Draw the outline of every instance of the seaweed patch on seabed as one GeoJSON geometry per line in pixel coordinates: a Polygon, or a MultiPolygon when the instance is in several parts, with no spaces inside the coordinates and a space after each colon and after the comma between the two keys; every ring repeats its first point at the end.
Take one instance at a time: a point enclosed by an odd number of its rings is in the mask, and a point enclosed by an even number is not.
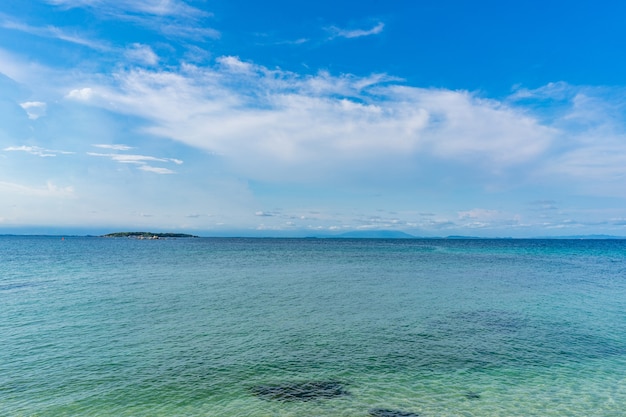
{"type": "Polygon", "coordinates": [[[473,400],[480,399],[481,397],[481,395],[479,393],[471,391],[464,393],[464,397],[469,400],[473,400]]]}
{"type": "Polygon", "coordinates": [[[327,399],[349,395],[349,393],[340,382],[332,381],[311,381],[307,382],[299,382],[274,385],[261,385],[252,388],[252,392],[257,396],[268,400],[287,401],[309,401],[323,399],[327,399]]]}
{"type": "Polygon", "coordinates": [[[415,413],[398,410],[382,409],[380,408],[370,409],[368,414],[372,417],[419,417],[419,414],[415,413]]]}

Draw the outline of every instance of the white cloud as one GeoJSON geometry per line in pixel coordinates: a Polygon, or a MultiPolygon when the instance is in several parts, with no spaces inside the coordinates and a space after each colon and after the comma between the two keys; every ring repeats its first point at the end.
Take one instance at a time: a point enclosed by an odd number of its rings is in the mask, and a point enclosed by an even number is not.
{"type": "Polygon", "coordinates": [[[66,98],[68,98],[82,101],[86,101],[91,99],[94,95],[94,91],[90,88],[86,87],[87,88],[78,89],[74,89],[69,92],[66,96],[66,98]]]}
{"type": "Polygon", "coordinates": [[[457,215],[459,223],[454,226],[458,227],[472,229],[489,229],[496,230],[524,228],[529,226],[522,221],[522,215],[509,213],[499,210],[476,208],[465,211],[459,211],[457,215]]]}
{"type": "Polygon", "coordinates": [[[24,102],[19,104],[26,112],[30,120],[35,120],[45,115],[46,113],[47,104],[43,102],[34,101],[36,102],[24,102]]]}
{"type": "Polygon", "coordinates": [[[160,167],[155,167],[148,165],[141,165],[138,169],[149,172],[151,172],[159,174],[174,174],[175,172],[169,169],[160,167]]]}
{"type": "Polygon", "coordinates": [[[176,159],[164,158],[159,158],[150,156],[130,154],[104,154],[88,152],[87,154],[91,156],[106,157],[118,162],[123,163],[129,163],[140,164],[144,163],[148,161],[157,162],[174,162],[178,164],[182,163],[182,161],[176,159]]]}
{"type": "Polygon", "coordinates": [[[15,99],[19,102],[34,101],[28,96],[36,91],[37,101],[46,102],[46,107],[50,108],[57,99],[60,92],[68,90],[67,85],[74,82],[82,78],[90,78],[90,76],[84,75],[79,71],[69,71],[62,69],[50,67],[40,64],[38,61],[26,58],[8,50],[0,48],[0,73],[6,75],[13,81],[20,92],[15,99]]]}
{"type": "MultiPolygon", "coordinates": [[[[180,166],[184,161],[173,158],[160,158],[151,156],[132,154],[106,154],[87,152],[89,156],[109,158],[114,161],[124,164],[136,164],[140,170],[162,174],[171,174],[175,172],[167,168],[161,168],[148,165],[149,162],[154,162],[173,163],[180,166]]],[[[120,150],[126,150],[126,148],[131,149],[130,147],[111,145],[101,145],[98,147],[120,150]]]]}
{"type": "Polygon", "coordinates": [[[255,216],[264,217],[273,217],[277,215],[276,213],[261,211],[256,211],[255,214],[255,216]]]}
{"type": "Polygon", "coordinates": [[[127,145],[119,144],[94,144],[93,147],[97,147],[98,148],[116,150],[121,151],[125,151],[133,149],[133,147],[127,145]]]}
{"type": "Polygon", "coordinates": [[[310,41],[310,39],[306,38],[297,38],[299,39],[291,40],[286,40],[274,42],[274,44],[279,45],[301,45],[306,43],[310,41]]]}
{"type": "Polygon", "coordinates": [[[558,130],[543,125],[536,119],[513,107],[509,107],[497,101],[481,99],[467,92],[457,91],[408,89],[401,87],[398,88],[400,96],[412,96],[414,102],[429,110],[430,118],[428,138],[428,145],[436,155],[461,159],[473,158],[476,162],[483,160],[495,166],[504,166],[524,162],[540,154],[549,147],[558,130]]]}
{"type": "Polygon", "coordinates": [[[50,4],[64,7],[69,8],[73,8],[90,6],[94,6],[98,4],[102,3],[102,0],[43,0],[50,4]]]}
{"type": "Polygon", "coordinates": [[[408,87],[397,84],[393,78],[382,75],[361,78],[352,76],[334,77],[326,73],[305,77],[244,62],[235,57],[220,57],[213,69],[184,65],[178,72],[135,70],[117,73],[108,85],[101,84],[84,92],[75,89],[69,96],[96,96],[98,105],[120,113],[139,116],[152,122],[145,131],[218,154],[252,178],[288,178],[294,180],[330,176],[343,167],[352,166],[365,170],[373,163],[383,165],[392,160],[409,162],[421,155],[429,155],[491,173],[531,161],[546,151],[558,133],[557,129],[544,125],[523,109],[494,100],[485,100],[469,92],[408,87]]]}
{"type": "Polygon", "coordinates": [[[333,37],[356,38],[367,36],[376,35],[382,33],[384,29],[384,23],[380,22],[377,25],[370,29],[354,29],[350,30],[346,29],[342,29],[334,26],[327,29],[332,33],[333,37]]]}
{"type": "Polygon", "coordinates": [[[92,8],[102,13],[115,15],[126,14],[140,13],[157,16],[165,16],[169,15],[178,16],[192,16],[196,14],[207,16],[206,12],[190,6],[183,1],[177,0],[45,0],[47,3],[64,8],[92,8]]]}
{"type": "Polygon", "coordinates": [[[499,217],[501,214],[501,212],[497,210],[492,210],[486,209],[476,208],[471,210],[465,211],[460,211],[458,214],[458,218],[464,220],[464,219],[483,220],[490,220],[499,217]]]}
{"type": "Polygon", "coordinates": [[[194,7],[181,0],[44,0],[49,4],[68,9],[73,8],[86,8],[98,16],[113,19],[129,21],[149,28],[170,37],[200,40],[207,38],[217,39],[221,34],[217,30],[207,27],[206,23],[199,21],[211,16],[210,13],[194,7]]]}
{"type": "Polygon", "coordinates": [[[509,98],[509,100],[539,99],[546,99],[557,100],[570,99],[572,96],[571,86],[563,82],[551,82],[544,86],[542,86],[536,89],[517,88],[509,98]]]}
{"type": "MultiPolygon", "coordinates": [[[[326,72],[306,75],[266,68],[233,56],[219,57],[215,65],[203,67],[185,64],[165,70],[137,68],[95,77],[79,76],[79,82],[88,87],[68,88],[67,98],[82,102],[75,105],[87,113],[92,105],[142,121],[132,127],[133,134],[150,134],[176,141],[211,154],[219,160],[221,172],[246,180],[303,184],[338,184],[344,181],[360,181],[357,185],[395,189],[418,190],[421,184],[440,183],[447,190],[459,190],[470,184],[473,190],[483,190],[501,177],[510,189],[523,182],[605,195],[624,195],[626,140],[622,100],[603,91],[557,83],[538,90],[519,90],[503,100],[488,100],[473,92],[405,86],[400,80],[382,74],[360,77],[349,75],[335,76],[326,72]],[[555,100],[561,103],[555,111],[550,102],[555,100]]],[[[94,145],[98,148],[112,150],[88,155],[105,158],[157,174],[171,174],[181,159],[118,153],[131,150],[127,145],[94,145]]],[[[505,214],[489,219],[488,212],[458,212],[455,208],[446,217],[439,213],[430,220],[415,223],[424,228],[452,230],[455,226],[483,227],[515,223],[514,216],[505,214]]],[[[371,225],[395,226],[393,215],[381,223],[364,216],[371,225]]],[[[28,149],[43,156],[52,152],[44,149],[28,149]]],[[[112,136],[115,140],[124,141],[124,137],[112,136]]]]}
{"type": "Polygon", "coordinates": [[[60,154],[68,155],[70,154],[74,154],[74,152],[47,149],[36,146],[27,146],[24,145],[20,146],[12,146],[2,149],[7,152],[16,152],[14,151],[25,152],[34,155],[42,157],[54,157],[60,154]]]}
{"type": "Polygon", "coordinates": [[[626,181],[626,107],[625,90],[621,88],[574,86],[559,81],[534,90],[523,90],[522,94],[516,92],[511,98],[515,100],[522,100],[530,106],[537,104],[541,107],[550,109],[550,123],[560,131],[554,141],[549,162],[539,169],[540,176],[563,183],[564,179],[574,179],[576,188],[592,194],[609,194],[626,196],[626,188],[618,186],[626,181]]]}
{"type": "Polygon", "coordinates": [[[191,6],[190,6],[183,1],[177,0],[120,0],[119,2],[121,6],[127,8],[132,11],[161,16],[169,15],[182,16],[192,16],[196,14],[203,15],[207,15],[207,13],[191,6]]]}
{"type": "Polygon", "coordinates": [[[143,64],[150,65],[156,65],[160,59],[158,57],[150,47],[151,46],[135,43],[129,46],[125,53],[126,56],[129,60],[143,64]]]}
{"type": "Polygon", "coordinates": [[[240,73],[252,73],[256,67],[253,64],[247,63],[240,60],[239,57],[229,56],[222,56],[215,59],[222,67],[231,72],[240,73]]]}

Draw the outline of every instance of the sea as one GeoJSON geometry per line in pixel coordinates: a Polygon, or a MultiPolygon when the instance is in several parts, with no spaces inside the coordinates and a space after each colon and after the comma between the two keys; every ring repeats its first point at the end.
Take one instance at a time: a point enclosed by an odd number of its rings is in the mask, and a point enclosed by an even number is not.
{"type": "Polygon", "coordinates": [[[406,417],[626,416],[626,240],[456,239],[355,239],[191,238],[140,240],[132,238],[0,236],[0,416],[20,417],[97,416],[136,417],[180,416],[253,417],[406,417]]]}

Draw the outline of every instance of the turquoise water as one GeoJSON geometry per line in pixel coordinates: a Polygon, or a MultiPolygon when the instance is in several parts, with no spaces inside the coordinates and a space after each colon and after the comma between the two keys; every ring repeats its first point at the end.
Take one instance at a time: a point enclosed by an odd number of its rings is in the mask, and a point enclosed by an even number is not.
{"type": "Polygon", "coordinates": [[[363,240],[297,239],[181,239],[146,241],[127,239],[37,237],[0,237],[0,416],[151,416],[368,417],[376,409],[395,410],[427,416],[623,416],[626,402],[626,240],[363,240]],[[308,401],[259,395],[266,388],[325,386],[341,387],[340,395],[312,391],[308,401]]]}

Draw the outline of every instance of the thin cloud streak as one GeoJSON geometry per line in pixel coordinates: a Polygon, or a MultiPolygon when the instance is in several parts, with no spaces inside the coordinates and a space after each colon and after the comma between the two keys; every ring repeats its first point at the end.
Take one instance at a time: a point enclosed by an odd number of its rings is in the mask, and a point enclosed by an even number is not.
{"type": "Polygon", "coordinates": [[[155,167],[148,165],[141,165],[138,169],[148,172],[150,172],[158,174],[173,174],[176,172],[166,168],[159,167],[155,167]]]}
{"type": "MultiPolygon", "coordinates": [[[[161,174],[173,174],[176,172],[168,168],[150,166],[148,162],[156,162],[173,163],[177,165],[183,164],[183,161],[175,158],[160,158],[151,156],[132,154],[106,154],[90,152],[86,152],[88,156],[108,158],[119,163],[126,164],[131,164],[138,165],[137,168],[143,171],[161,174]]],[[[123,145],[93,145],[95,146],[108,149],[121,150],[126,150],[131,148],[123,145]]]]}
{"type": "Polygon", "coordinates": [[[133,43],[131,46],[126,49],[125,54],[128,59],[133,62],[136,62],[153,66],[158,64],[159,60],[158,56],[154,52],[150,46],[137,43],[133,43]]]}
{"type": "Polygon", "coordinates": [[[334,26],[329,27],[327,30],[332,33],[332,38],[341,37],[349,39],[364,37],[373,35],[377,35],[383,32],[385,25],[380,21],[377,25],[370,29],[365,30],[361,29],[356,29],[350,30],[344,29],[334,26]]]}
{"type": "Polygon", "coordinates": [[[174,16],[181,17],[208,16],[211,14],[188,5],[184,1],[174,0],[69,0],[44,0],[49,4],[67,9],[76,8],[90,8],[112,16],[117,16],[129,14],[144,14],[156,16],[174,16]]]}
{"type": "Polygon", "coordinates": [[[32,155],[43,157],[54,157],[60,154],[67,155],[75,154],[73,152],[47,149],[36,146],[29,146],[24,145],[20,146],[12,146],[2,149],[6,152],[25,152],[32,155]]]}
{"type": "Polygon", "coordinates": [[[95,15],[101,18],[125,21],[129,21],[163,34],[168,37],[189,39],[199,41],[207,39],[217,39],[221,36],[218,30],[209,27],[200,20],[213,16],[208,12],[191,6],[184,1],[174,0],[110,0],[106,1],[98,0],[45,0],[50,4],[64,9],[81,8],[89,10],[95,15]]]}
{"type": "Polygon", "coordinates": [[[130,150],[135,148],[127,145],[119,144],[94,144],[93,147],[97,147],[98,148],[116,150],[121,151],[125,151],[130,150]]]}
{"type": "Polygon", "coordinates": [[[110,51],[112,50],[111,46],[99,41],[89,39],[76,33],[72,34],[68,33],[65,29],[53,26],[39,27],[32,26],[22,23],[10,20],[7,17],[0,14],[0,18],[4,18],[0,24],[1,28],[19,31],[32,35],[47,38],[52,38],[87,47],[95,50],[104,51],[110,51]]]}

